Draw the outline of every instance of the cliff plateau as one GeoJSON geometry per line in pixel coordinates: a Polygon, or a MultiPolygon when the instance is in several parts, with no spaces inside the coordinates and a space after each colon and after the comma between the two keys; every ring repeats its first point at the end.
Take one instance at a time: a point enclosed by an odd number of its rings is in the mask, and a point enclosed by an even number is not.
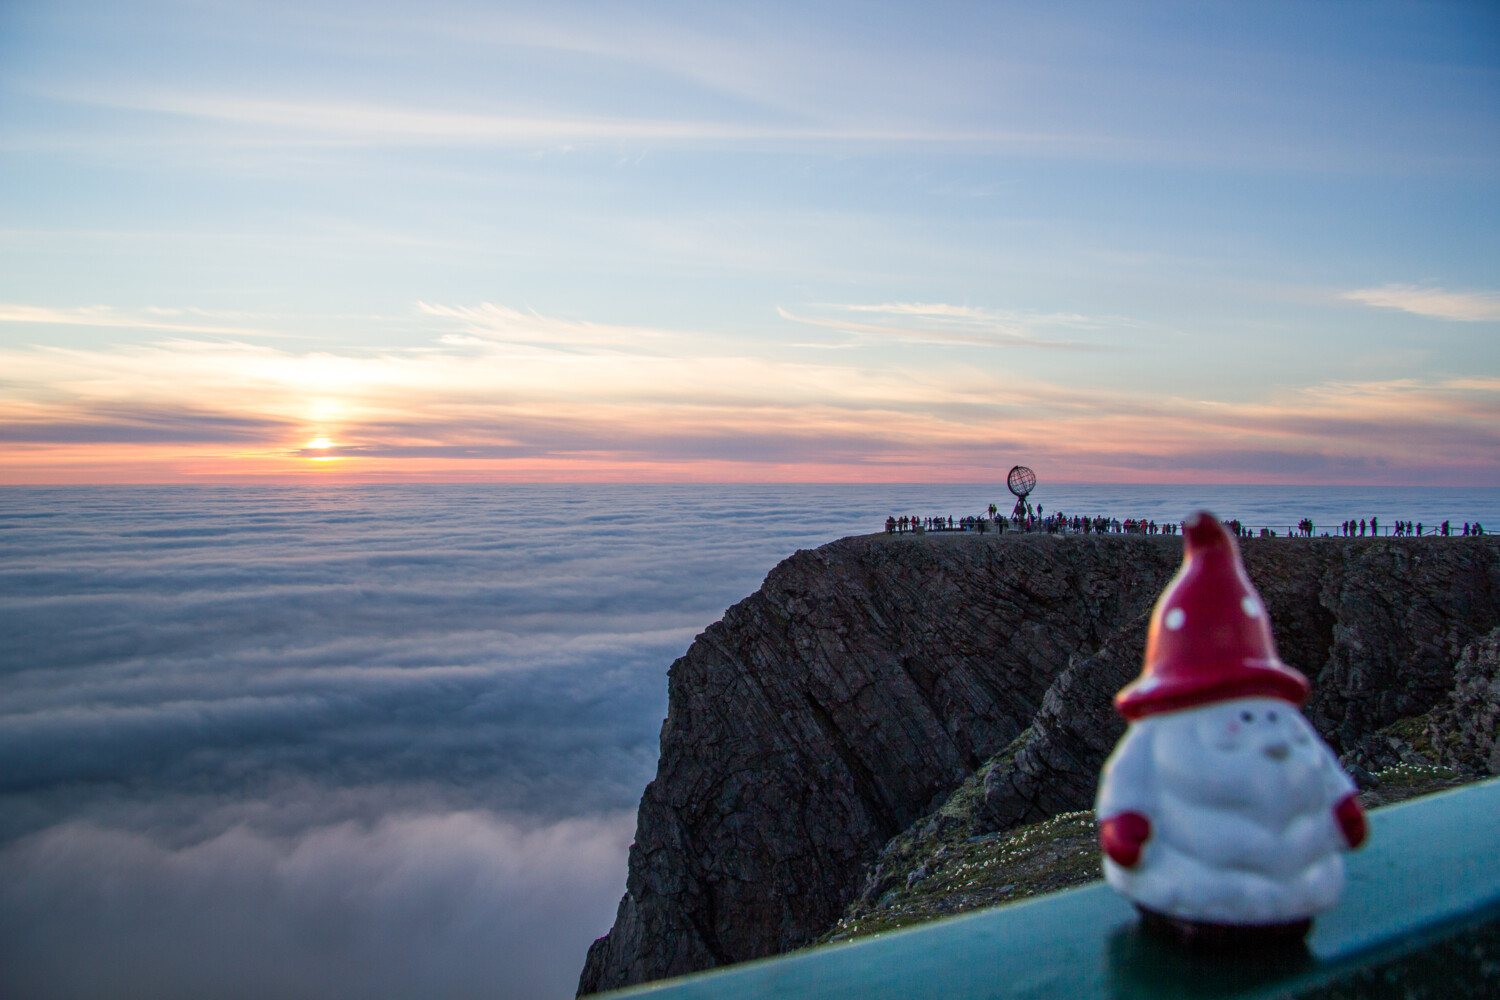
{"type": "MultiPolygon", "coordinates": [[[[1180,561],[1181,539],[1169,535],[863,535],[795,554],[774,569],[761,587],[706,630],[671,667],[658,773],[643,794],[624,896],[613,929],[590,948],[578,991],[583,994],[787,951],[817,938],[839,919],[883,847],[984,767],[982,814],[993,831],[1089,806],[1102,760],[1123,730],[1109,700],[1139,670],[1149,609],[1180,561]]],[[[1338,751],[1350,750],[1390,723],[1431,711],[1455,689],[1455,664],[1475,659],[1472,645],[1500,623],[1500,539],[1246,539],[1245,564],[1268,609],[1281,656],[1314,681],[1307,715],[1338,751]]]]}

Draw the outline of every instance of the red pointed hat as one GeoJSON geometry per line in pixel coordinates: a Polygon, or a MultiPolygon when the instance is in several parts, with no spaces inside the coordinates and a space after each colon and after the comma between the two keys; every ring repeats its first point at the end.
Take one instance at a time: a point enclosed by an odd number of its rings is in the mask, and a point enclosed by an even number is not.
{"type": "Polygon", "coordinates": [[[1142,675],[1115,695],[1115,707],[1127,720],[1243,697],[1274,697],[1299,706],[1308,698],[1309,684],[1301,673],[1279,661],[1264,606],[1245,572],[1236,541],[1211,513],[1198,511],[1184,522],[1184,563],[1159,598],[1152,615],[1142,675]]]}

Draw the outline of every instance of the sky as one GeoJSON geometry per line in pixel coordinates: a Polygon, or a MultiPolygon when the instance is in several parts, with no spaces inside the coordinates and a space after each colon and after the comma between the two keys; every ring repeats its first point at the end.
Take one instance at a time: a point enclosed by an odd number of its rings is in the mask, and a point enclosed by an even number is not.
{"type": "Polygon", "coordinates": [[[614,4],[0,0],[0,483],[537,481],[994,482],[1020,460],[1054,481],[1500,485],[1500,12],[1492,3],[614,4]]]}

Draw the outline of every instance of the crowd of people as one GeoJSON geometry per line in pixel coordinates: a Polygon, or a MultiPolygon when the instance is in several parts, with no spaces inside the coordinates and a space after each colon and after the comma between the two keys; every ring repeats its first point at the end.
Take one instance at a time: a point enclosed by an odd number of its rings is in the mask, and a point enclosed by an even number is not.
{"type": "MultiPolygon", "coordinates": [[[[1176,535],[1180,533],[1180,523],[1155,521],[1150,519],[1071,516],[1058,513],[1044,516],[1042,506],[1022,516],[1005,517],[992,504],[986,514],[956,518],[949,516],[924,517],[909,515],[887,517],[886,533],[965,531],[1002,533],[1008,530],[1052,533],[1176,535]]],[[[1395,537],[1449,537],[1460,533],[1448,519],[1430,527],[1422,522],[1398,520],[1387,528],[1387,535],[1395,537]]],[[[1376,536],[1381,532],[1377,517],[1346,520],[1340,524],[1339,534],[1344,537],[1376,536]]],[[[1294,526],[1286,528],[1287,537],[1314,537],[1317,532],[1313,520],[1305,517],[1294,526]]],[[[1222,522],[1237,537],[1250,537],[1253,531],[1235,518],[1222,522]]],[[[1461,533],[1463,537],[1485,535],[1485,528],[1477,522],[1463,522],[1461,533]]],[[[1263,527],[1258,530],[1261,537],[1277,537],[1279,528],[1263,527]]]]}
{"type": "Polygon", "coordinates": [[[1007,517],[998,514],[992,505],[989,514],[956,518],[950,516],[924,517],[909,515],[887,517],[886,533],[962,531],[995,532],[1014,531],[1057,533],[1180,534],[1180,524],[1143,519],[1071,516],[1063,514],[1044,515],[1041,507],[1034,513],[1018,517],[1007,517]]]}
{"type": "MultiPolygon", "coordinates": [[[[1455,529],[1450,520],[1445,520],[1437,524],[1428,526],[1419,521],[1415,523],[1398,519],[1387,533],[1394,537],[1419,537],[1430,536],[1449,537],[1459,533],[1464,537],[1486,534],[1482,524],[1478,522],[1464,522],[1460,532],[1455,529]]],[[[1374,536],[1380,533],[1377,519],[1373,517],[1367,519],[1349,520],[1341,523],[1341,535],[1348,537],[1362,537],[1368,534],[1374,536]]]]}

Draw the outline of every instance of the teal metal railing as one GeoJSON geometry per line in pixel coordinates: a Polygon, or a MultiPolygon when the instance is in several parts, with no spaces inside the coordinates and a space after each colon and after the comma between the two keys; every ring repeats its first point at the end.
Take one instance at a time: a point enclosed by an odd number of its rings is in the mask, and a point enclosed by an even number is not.
{"type": "MultiPolygon", "coordinates": [[[[1318,917],[1304,948],[1260,958],[1192,953],[1140,931],[1133,908],[1102,883],[842,944],[835,944],[616,992],[611,998],[648,997],[657,1000],[765,1000],[776,997],[860,1000],[931,997],[959,1000],[1034,998],[1262,998],[1303,995],[1382,969],[1388,970],[1454,940],[1470,941],[1476,933],[1492,946],[1500,936],[1500,778],[1372,812],[1368,846],[1348,856],[1348,888],[1337,908],[1318,917]]],[[[1453,965],[1439,961],[1410,965],[1426,977],[1458,974],[1453,965]]]]}

